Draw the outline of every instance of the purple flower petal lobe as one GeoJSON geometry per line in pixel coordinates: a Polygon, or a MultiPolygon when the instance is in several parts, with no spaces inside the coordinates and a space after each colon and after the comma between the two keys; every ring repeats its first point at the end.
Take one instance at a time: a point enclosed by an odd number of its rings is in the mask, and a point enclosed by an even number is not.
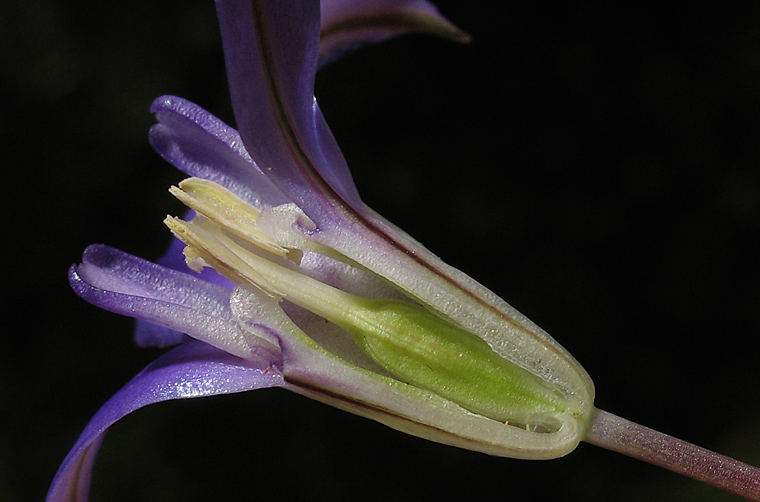
{"type": "MultiPolygon", "coordinates": [[[[199,273],[192,270],[187,266],[183,252],[185,245],[174,237],[167,251],[156,263],[161,266],[195,276],[207,282],[229,289],[233,288],[234,284],[211,268],[205,268],[199,273]]],[[[184,333],[150,322],[140,319],[136,319],[134,337],[135,343],[141,347],[168,347],[182,342],[187,338],[184,333]]],[[[193,213],[191,209],[186,216],[186,219],[192,219],[193,213]]]]}
{"type": "Polygon", "coordinates": [[[442,16],[434,6],[425,0],[333,0],[321,2],[321,27],[319,49],[320,65],[326,64],[344,53],[364,44],[379,42],[395,36],[411,33],[419,33],[437,36],[464,43],[469,42],[470,37],[442,16]]]}
{"type": "Polygon", "coordinates": [[[87,500],[92,465],[103,436],[109,427],[128,414],[147,405],[164,401],[234,393],[263,388],[282,386],[283,382],[279,353],[269,350],[261,350],[249,359],[243,360],[198,341],[191,341],[175,348],[149,365],[118,392],[95,414],[60,467],[48,493],[47,502],[83,502],[87,500]]]}
{"type": "Polygon", "coordinates": [[[152,127],[149,134],[149,140],[156,151],[165,159],[186,174],[211,180],[229,189],[248,202],[259,208],[265,208],[289,202],[287,198],[261,171],[244,148],[238,132],[199,106],[187,100],[173,96],[163,96],[155,99],[150,109],[156,116],[159,123],[152,127]]]}
{"type": "Polygon", "coordinates": [[[333,216],[333,206],[345,203],[357,207],[362,205],[345,161],[313,97],[313,90],[317,61],[319,22],[319,2],[313,1],[216,0],[228,77],[237,126],[246,149],[270,179],[318,225],[333,216]]]}
{"type": "Polygon", "coordinates": [[[85,251],[81,265],[71,267],[69,277],[72,288],[85,300],[106,310],[151,322],[204,341],[241,357],[248,357],[251,350],[255,348],[257,341],[244,338],[232,317],[229,305],[230,290],[207,282],[187,274],[166,268],[103,245],[92,245],[85,251]]]}

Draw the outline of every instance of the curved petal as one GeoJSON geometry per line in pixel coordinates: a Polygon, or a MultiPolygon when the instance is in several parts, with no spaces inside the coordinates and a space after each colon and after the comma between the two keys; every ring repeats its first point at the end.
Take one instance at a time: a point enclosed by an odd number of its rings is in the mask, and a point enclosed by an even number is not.
{"type": "Polygon", "coordinates": [[[244,360],[197,341],[191,341],[172,350],[149,365],[111,398],[93,417],[58,470],[47,496],[47,502],[83,502],[87,500],[92,465],[103,437],[109,427],[128,414],[147,405],[168,400],[201,397],[239,392],[284,385],[279,354],[267,349],[257,352],[255,357],[244,360]]]}
{"type": "MultiPolygon", "coordinates": [[[[167,251],[156,263],[164,267],[189,274],[211,283],[231,290],[235,286],[227,279],[219,274],[213,268],[205,268],[199,273],[187,268],[183,251],[185,244],[174,237],[167,251]]],[[[187,338],[184,333],[141,319],[136,319],[134,336],[135,342],[139,347],[168,347],[182,342],[187,338]]],[[[186,220],[192,219],[194,213],[191,209],[185,217],[186,220]]]]}
{"type": "Polygon", "coordinates": [[[320,65],[325,64],[346,52],[366,43],[379,42],[395,36],[411,33],[422,33],[441,37],[464,43],[469,42],[470,37],[441,15],[433,5],[424,0],[331,0],[321,2],[321,26],[319,48],[319,57],[320,65]]]}
{"type": "MultiPolygon", "coordinates": [[[[81,265],[71,267],[69,277],[72,288],[85,300],[103,309],[148,321],[183,333],[240,357],[247,358],[260,342],[247,336],[240,329],[232,317],[229,305],[230,291],[192,276],[169,269],[102,245],[95,245],[87,248],[81,265]]],[[[269,340],[270,345],[277,346],[277,341],[269,340]]]]}
{"type": "Polygon", "coordinates": [[[246,149],[272,181],[315,222],[329,221],[336,205],[343,205],[343,201],[358,208],[362,205],[345,161],[313,97],[314,76],[316,71],[319,27],[319,2],[312,0],[216,0],[228,77],[237,126],[246,149]]]}
{"type": "Polygon", "coordinates": [[[200,177],[216,182],[229,189],[248,202],[261,209],[289,202],[287,198],[261,171],[244,148],[238,132],[199,106],[182,98],[171,96],[163,96],[155,99],[150,108],[159,122],[150,129],[149,136],[150,143],[163,158],[188,175],[200,177]]]}
{"type": "Polygon", "coordinates": [[[145,348],[149,347],[164,348],[179,344],[189,339],[184,333],[150,322],[136,318],[133,338],[136,345],[145,348]]]}

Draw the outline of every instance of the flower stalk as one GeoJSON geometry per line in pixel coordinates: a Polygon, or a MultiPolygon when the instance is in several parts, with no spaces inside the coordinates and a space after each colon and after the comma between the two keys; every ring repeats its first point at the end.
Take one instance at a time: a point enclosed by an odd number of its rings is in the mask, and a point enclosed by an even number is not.
{"type": "Polygon", "coordinates": [[[584,441],[681,474],[753,501],[760,501],[760,469],[630,421],[601,410],[596,410],[591,419],[591,425],[585,437],[584,441]]]}

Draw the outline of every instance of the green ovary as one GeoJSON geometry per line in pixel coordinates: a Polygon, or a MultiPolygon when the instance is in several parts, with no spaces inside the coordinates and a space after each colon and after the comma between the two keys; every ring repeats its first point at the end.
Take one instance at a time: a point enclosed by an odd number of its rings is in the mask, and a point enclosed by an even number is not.
{"type": "Polygon", "coordinates": [[[559,393],[536,376],[506,360],[493,351],[485,341],[415,305],[394,300],[361,298],[356,300],[346,318],[332,320],[350,333],[355,340],[378,364],[398,378],[410,384],[432,391],[472,412],[513,425],[527,426],[536,416],[562,414],[566,409],[566,402],[559,393]]]}

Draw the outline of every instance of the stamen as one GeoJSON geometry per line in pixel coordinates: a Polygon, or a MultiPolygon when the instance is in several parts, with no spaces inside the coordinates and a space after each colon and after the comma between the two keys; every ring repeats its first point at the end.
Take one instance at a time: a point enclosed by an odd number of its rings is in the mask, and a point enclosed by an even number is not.
{"type": "MultiPolygon", "coordinates": [[[[188,245],[184,252],[188,265],[192,268],[209,266],[235,283],[252,283],[270,295],[282,298],[284,294],[269,280],[257,272],[249,263],[256,255],[250,251],[243,248],[224,234],[224,229],[217,223],[206,219],[201,215],[190,222],[186,222],[178,218],[172,217],[167,217],[164,222],[176,237],[188,245]]],[[[270,263],[268,259],[258,258],[263,263],[270,263]]]]}
{"type": "Polygon", "coordinates": [[[259,231],[257,224],[257,219],[260,213],[256,208],[247,203],[225,188],[213,182],[199,178],[189,178],[182,181],[178,187],[173,186],[169,189],[170,193],[192,209],[250,242],[277,255],[284,257],[288,256],[288,250],[276,243],[265,234],[259,231]]]}

